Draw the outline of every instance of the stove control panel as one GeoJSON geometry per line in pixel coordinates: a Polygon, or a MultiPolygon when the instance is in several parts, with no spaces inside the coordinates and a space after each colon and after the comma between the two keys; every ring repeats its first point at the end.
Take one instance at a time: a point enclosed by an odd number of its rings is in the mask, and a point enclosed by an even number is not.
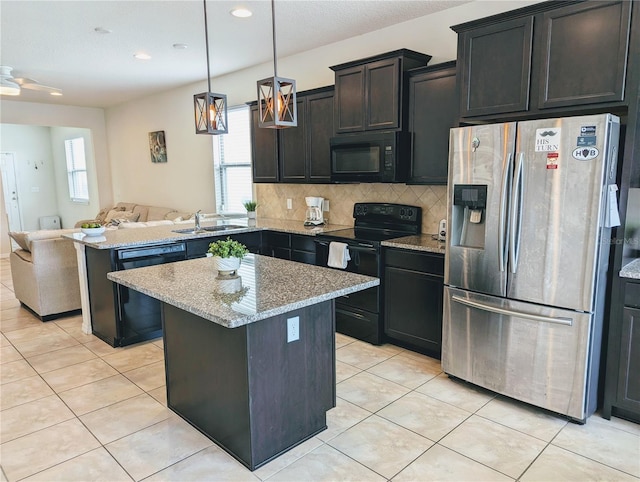
{"type": "Polygon", "coordinates": [[[421,223],[422,214],[421,207],[407,205],[387,203],[355,203],[354,208],[353,216],[356,220],[368,218],[382,220],[386,222],[394,222],[392,221],[406,222],[410,224],[415,223],[421,223]]]}

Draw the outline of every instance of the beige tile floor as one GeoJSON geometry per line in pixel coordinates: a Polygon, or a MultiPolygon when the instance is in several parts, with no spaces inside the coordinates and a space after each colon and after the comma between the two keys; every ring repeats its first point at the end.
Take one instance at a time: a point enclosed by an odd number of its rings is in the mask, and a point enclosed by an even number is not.
{"type": "Polygon", "coordinates": [[[582,426],[514,401],[448,379],[441,371],[439,361],[391,345],[377,347],[337,334],[337,407],[328,412],[328,429],[252,473],[167,408],[164,381],[162,340],[115,349],[93,336],[82,334],[78,315],[43,323],[21,307],[14,297],[8,263],[5,258],[0,261],[0,445],[1,481],[70,481],[334,481],[421,481],[440,480],[463,481],[640,481],[640,426],[620,419],[605,420],[595,414],[582,426]]]}

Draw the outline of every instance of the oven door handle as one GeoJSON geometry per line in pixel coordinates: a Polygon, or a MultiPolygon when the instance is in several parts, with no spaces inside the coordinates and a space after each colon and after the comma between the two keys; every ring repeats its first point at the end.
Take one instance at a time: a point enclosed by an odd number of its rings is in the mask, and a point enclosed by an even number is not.
{"type": "MultiPolygon", "coordinates": [[[[375,253],[377,250],[373,245],[357,244],[352,245],[347,243],[349,251],[366,252],[370,252],[375,253]]],[[[321,245],[325,246],[329,246],[330,241],[324,241],[316,240],[315,242],[321,245]]]]}

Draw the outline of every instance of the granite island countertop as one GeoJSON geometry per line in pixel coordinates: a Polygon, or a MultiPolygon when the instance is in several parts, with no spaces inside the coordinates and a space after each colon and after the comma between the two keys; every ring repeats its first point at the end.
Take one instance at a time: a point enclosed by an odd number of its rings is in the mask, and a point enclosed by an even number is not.
{"type": "Polygon", "coordinates": [[[122,271],[108,273],[107,277],[111,280],[228,328],[233,328],[379,285],[380,279],[348,272],[258,255],[249,254],[244,258],[235,278],[217,279],[213,258],[202,258],[122,271]]]}
{"type": "Polygon", "coordinates": [[[632,279],[640,279],[640,258],[632,261],[623,267],[622,268],[619,274],[620,277],[632,279]]]}
{"type": "Polygon", "coordinates": [[[426,234],[414,235],[382,241],[382,246],[435,253],[444,254],[446,245],[445,241],[439,241],[433,237],[436,235],[426,234]]]}
{"type": "Polygon", "coordinates": [[[296,221],[276,219],[257,219],[255,225],[248,226],[248,218],[240,218],[207,222],[203,222],[200,226],[205,227],[227,225],[237,225],[241,227],[219,231],[207,231],[199,234],[187,233],[177,233],[173,231],[192,228],[194,223],[178,223],[169,225],[153,226],[137,228],[107,228],[102,236],[88,236],[80,232],[63,235],[74,241],[96,249],[107,249],[144,246],[216,236],[225,236],[234,234],[258,231],[273,230],[289,233],[313,236],[351,227],[351,226],[329,224],[324,226],[308,228],[304,226],[302,221],[296,221]]]}

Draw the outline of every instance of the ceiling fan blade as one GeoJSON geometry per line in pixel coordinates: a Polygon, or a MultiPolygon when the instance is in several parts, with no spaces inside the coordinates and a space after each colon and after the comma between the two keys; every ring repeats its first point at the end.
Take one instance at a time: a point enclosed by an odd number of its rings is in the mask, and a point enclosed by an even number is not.
{"type": "Polygon", "coordinates": [[[40,84],[37,80],[29,78],[14,78],[13,80],[17,83],[23,88],[30,90],[40,91],[44,92],[61,94],[62,93],[61,89],[53,87],[40,84]]]}

